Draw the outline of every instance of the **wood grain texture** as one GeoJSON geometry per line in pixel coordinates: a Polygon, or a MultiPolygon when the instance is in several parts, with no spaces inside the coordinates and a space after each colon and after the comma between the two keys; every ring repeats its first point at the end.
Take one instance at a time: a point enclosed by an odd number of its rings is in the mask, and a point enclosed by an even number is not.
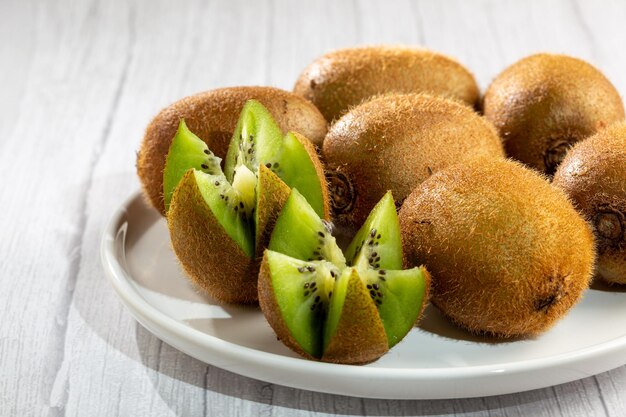
{"type": "Polygon", "coordinates": [[[134,171],[135,152],[149,119],[162,107],[185,95],[219,86],[265,84],[291,89],[299,71],[317,56],[333,48],[372,43],[421,44],[454,56],[473,70],[483,90],[498,71],[526,54],[541,50],[567,53],[586,59],[601,68],[623,94],[626,90],[626,29],[626,3],[618,1],[513,1],[386,1],[186,0],[179,2],[136,0],[125,1],[85,0],[5,0],[0,3],[0,166],[2,215],[0,221],[0,416],[187,416],[252,415],[293,416],[355,415],[558,416],[626,416],[626,367],[556,387],[505,396],[449,401],[386,401],[343,397],[298,390],[245,378],[199,362],[161,342],[134,321],[115,296],[102,271],[99,258],[99,237],[112,211],[139,186],[134,171]]]}

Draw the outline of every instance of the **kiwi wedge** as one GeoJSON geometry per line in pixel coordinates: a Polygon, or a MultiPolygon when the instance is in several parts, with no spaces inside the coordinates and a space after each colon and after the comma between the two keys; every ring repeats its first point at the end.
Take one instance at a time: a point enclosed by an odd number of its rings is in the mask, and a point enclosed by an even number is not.
{"type": "Polygon", "coordinates": [[[403,266],[399,224],[392,195],[388,192],[374,209],[349,246],[347,260],[331,234],[327,223],[320,219],[301,194],[293,189],[278,218],[271,236],[269,249],[265,251],[259,275],[259,303],[267,319],[281,341],[293,350],[306,358],[339,363],[361,364],[376,360],[397,343],[409,332],[419,318],[427,301],[430,278],[424,266],[402,271],[403,266]]]}
{"type": "Polygon", "coordinates": [[[329,122],[339,118],[352,107],[358,105],[374,96],[390,93],[426,93],[455,99],[473,106],[478,102],[479,90],[473,75],[459,62],[442,54],[422,48],[390,45],[379,45],[342,49],[330,52],[318,58],[305,69],[299,77],[294,87],[294,92],[313,102],[320,110],[329,122]]]}
{"type": "Polygon", "coordinates": [[[389,189],[400,204],[410,194],[413,189],[433,174],[451,165],[477,157],[503,158],[504,154],[500,138],[491,124],[467,106],[448,99],[422,94],[391,94],[378,97],[353,108],[332,125],[324,141],[323,150],[332,200],[333,217],[338,227],[351,234],[362,224],[370,211],[389,189]]]}
{"type": "Polygon", "coordinates": [[[484,116],[494,124],[503,140],[508,155],[547,175],[552,176],[570,148],[577,142],[618,121],[625,120],[624,107],[619,93],[610,81],[597,69],[585,61],[565,55],[541,53],[529,56],[511,65],[496,77],[486,91],[483,101],[484,116]]]}
{"type": "Polygon", "coordinates": [[[593,227],[598,255],[596,262],[596,275],[609,283],[626,285],[626,123],[621,122],[610,126],[589,138],[577,143],[567,155],[555,173],[553,184],[564,190],[572,200],[575,206],[593,227]]]}
{"type": "Polygon", "coordinates": [[[594,240],[590,227],[576,211],[563,192],[550,184],[541,175],[517,162],[503,159],[475,159],[439,172],[421,184],[405,201],[399,214],[407,264],[411,266],[425,262],[433,276],[433,303],[454,322],[472,332],[506,338],[533,336],[545,331],[566,314],[582,297],[590,282],[595,257],[594,240]]]}
{"type": "Polygon", "coordinates": [[[225,158],[242,109],[248,100],[255,99],[269,110],[282,132],[293,131],[298,132],[315,145],[320,146],[327,130],[327,122],[317,108],[303,97],[277,88],[265,87],[244,86],[221,88],[195,94],[177,101],[162,109],[148,125],[137,156],[137,172],[147,199],[161,214],[166,215],[163,191],[163,173],[167,155],[181,119],[185,120],[188,126],[211,150],[218,158],[225,158]]]}
{"type": "Polygon", "coordinates": [[[328,196],[320,162],[313,148],[304,138],[292,132],[284,136],[267,110],[258,102],[250,101],[244,106],[227,158],[225,173],[220,166],[220,159],[212,154],[204,142],[188,129],[184,120],[180,123],[166,160],[163,182],[168,224],[173,248],[184,269],[193,281],[217,300],[234,303],[252,303],[257,301],[257,288],[258,262],[268,241],[274,223],[294,184],[301,185],[318,211],[313,212],[322,217],[328,217],[328,196]],[[301,177],[294,172],[296,168],[302,172],[301,177]]]}

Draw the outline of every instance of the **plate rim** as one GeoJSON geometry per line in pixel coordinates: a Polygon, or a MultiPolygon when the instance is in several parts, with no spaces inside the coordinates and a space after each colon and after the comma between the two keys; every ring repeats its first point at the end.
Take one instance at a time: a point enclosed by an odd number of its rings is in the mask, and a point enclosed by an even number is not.
{"type": "MultiPolygon", "coordinates": [[[[310,372],[316,374],[332,374],[340,370],[349,378],[373,378],[379,380],[399,379],[406,380],[474,379],[496,374],[509,376],[536,371],[562,367],[569,364],[593,360],[605,355],[615,354],[619,351],[626,351],[626,334],[582,349],[536,358],[504,363],[455,367],[417,368],[370,367],[319,362],[267,352],[240,345],[203,332],[178,321],[164,313],[150,303],[133,287],[131,274],[124,267],[116,255],[115,243],[120,229],[128,212],[127,208],[138,199],[144,200],[143,204],[152,209],[144,199],[141,190],[136,190],[116,209],[104,227],[100,243],[100,256],[103,267],[115,291],[136,320],[146,327],[136,314],[140,314],[154,323],[158,323],[175,336],[189,342],[207,347],[226,356],[236,356],[251,361],[261,360],[267,365],[273,366],[286,372],[310,372]]],[[[503,394],[524,391],[498,392],[487,394],[460,396],[439,396],[431,398],[464,398],[503,394]]],[[[245,376],[285,385],[279,382],[257,375],[245,376]]],[[[544,388],[556,384],[548,382],[528,389],[544,388]]],[[[610,366],[587,376],[603,372],[616,367],[610,366]]],[[[315,391],[337,393],[313,388],[303,388],[315,391]]],[[[558,383],[569,382],[580,378],[569,378],[558,383]]],[[[244,375],[241,371],[223,368],[244,375]]],[[[198,358],[205,363],[216,365],[198,358]]],[[[392,398],[386,396],[372,398],[392,398]]],[[[626,357],[621,363],[626,363],[626,357]]]]}

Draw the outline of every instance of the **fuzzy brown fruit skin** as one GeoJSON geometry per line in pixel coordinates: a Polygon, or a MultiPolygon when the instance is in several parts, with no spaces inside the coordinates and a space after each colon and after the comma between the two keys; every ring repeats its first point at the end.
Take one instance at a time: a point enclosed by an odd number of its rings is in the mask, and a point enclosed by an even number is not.
{"type": "Polygon", "coordinates": [[[577,212],[562,191],[548,183],[545,178],[513,161],[476,159],[449,168],[429,178],[408,197],[400,211],[399,218],[405,246],[405,259],[409,266],[423,262],[432,274],[432,301],[448,317],[471,332],[507,337],[536,335],[546,330],[578,302],[591,279],[595,253],[592,229],[577,212]]]}
{"type": "Polygon", "coordinates": [[[450,165],[472,157],[483,156],[503,159],[504,153],[499,137],[492,125],[468,107],[448,99],[421,94],[406,94],[381,96],[354,108],[331,126],[323,146],[323,153],[326,164],[334,216],[337,225],[353,233],[365,220],[369,212],[388,190],[392,191],[397,202],[401,203],[414,188],[434,173],[450,165]]]}
{"type": "Polygon", "coordinates": [[[373,302],[369,292],[354,269],[349,278],[347,293],[342,312],[335,333],[331,338],[321,360],[328,362],[347,364],[365,364],[375,361],[389,350],[387,337],[376,306],[373,302]]]}
{"type": "Polygon", "coordinates": [[[598,252],[596,274],[609,283],[626,284],[626,123],[618,123],[577,144],[568,154],[554,176],[553,183],[564,190],[573,201],[575,206],[594,227],[598,252]]]}
{"type": "Polygon", "coordinates": [[[558,165],[573,144],[593,134],[598,130],[624,118],[624,109],[622,101],[616,89],[602,73],[584,61],[563,55],[537,54],[520,60],[503,71],[490,85],[484,96],[483,107],[485,117],[495,125],[504,141],[505,147],[508,155],[548,175],[553,175],[558,165]]]}
{"type": "Polygon", "coordinates": [[[241,110],[247,100],[256,99],[268,109],[283,132],[294,131],[301,133],[316,145],[320,145],[327,131],[327,124],[324,118],[314,105],[301,97],[286,91],[269,87],[229,87],[204,92],[184,98],[163,109],[151,122],[147,128],[137,158],[137,172],[146,195],[153,207],[164,215],[165,211],[163,196],[163,173],[166,157],[172,140],[176,132],[180,119],[185,119],[188,128],[205,142],[216,156],[224,159],[241,110]]]}
{"type": "Polygon", "coordinates": [[[294,87],[294,92],[310,100],[318,107],[329,122],[337,119],[349,109],[376,95],[392,92],[399,93],[426,93],[453,98],[467,103],[473,107],[479,99],[479,89],[473,76],[463,65],[444,55],[425,49],[396,46],[371,46],[336,50],[320,57],[307,67],[299,77],[294,87]]]}

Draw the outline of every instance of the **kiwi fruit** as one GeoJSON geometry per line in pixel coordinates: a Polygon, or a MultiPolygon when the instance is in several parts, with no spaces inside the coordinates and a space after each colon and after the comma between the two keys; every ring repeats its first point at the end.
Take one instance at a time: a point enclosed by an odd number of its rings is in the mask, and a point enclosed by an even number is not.
{"type": "Polygon", "coordinates": [[[591,278],[595,254],[593,235],[589,226],[574,208],[563,192],[550,184],[544,177],[512,160],[477,158],[465,163],[452,166],[434,175],[415,189],[403,204],[399,216],[405,247],[405,262],[409,266],[422,261],[433,275],[433,303],[454,322],[472,332],[507,338],[530,336],[543,332],[565,314],[581,297],[591,278]]]}
{"type": "Polygon", "coordinates": [[[293,189],[277,220],[259,272],[259,302],[262,310],[280,340],[293,350],[306,358],[338,363],[361,364],[376,360],[402,339],[414,325],[422,313],[428,297],[430,276],[424,267],[402,270],[403,263],[399,224],[392,195],[388,192],[376,206],[349,246],[346,259],[330,232],[328,223],[319,218],[297,189],[293,189]]]}
{"type": "Polygon", "coordinates": [[[547,54],[535,54],[516,62],[496,77],[486,91],[483,102],[484,116],[494,124],[503,140],[508,155],[550,176],[554,173],[571,146],[577,142],[593,134],[598,130],[624,118],[624,107],[618,91],[600,71],[585,61],[565,55],[547,54]]]}
{"type": "Polygon", "coordinates": [[[337,226],[351,233],[365,220],[368,213],[387,190],[391,190],[400,204],[414,188],[434,173],[452,164],[477,156],[501,158],[505,155],[500,140],[491,124],[468,107],[448,99],[422,94],[391,94],[375,98],[352,109],[331,126],[323,144],[323,155],[326,161],[333,213],[337,226]]]}
{"type": "Polygon", "coordinates": [[[456,61],[439,53],[425,49],[400,46],[369,46],[336,50],[320,57],[307,67],[299,77],[294,88],[294,92],[313,102],[320,110],[329,122],[337,119],[349,109],[374,96],[387,93],[426,93],[448,97],[464,102],[472,106],[478,102],[479,90],[473,75],[462,65],[456,61]]]}
{"type": "Polygon", "coordinates": [[[619,122],[576,144],[568,153],[554,175],[553,183],[565,191],[572,200],[575,206],[593,226],[598,253],[596,264],[596,275],[609,283],[626,284],[626,123],[619,122]]]}
{"type": "Polygon", "coordinates": [[[144,193],[152,206],[165,215],[165,206],[163,193],[163,172],[168,151],[181,119],[185,120],[190,130],[203,140],[217,157],[225,158],[233,132],[237,124],[239,115],[245,103],[252,98],[264,105],[272,115],[282,132],[293,131],[302,135],[316,145],[320,145],[327,131],[327,123],[315,106],[300,96],[283,90],[269,87],[230,87],[207,91],[184,98],[163,109],[148,125],[137,158],[137,172],[143,187],[144,193]]]}
{"type": "Polygon", "coordinates": [[[257,288],[258,262],[266,246],[275,221],[294,184],[301,185],[312,205],[313,212],[322,217],[328,217],[328,194],[322,168],[317,155],[309,142],[297,134],[291,132],[283,137],[268,111],[258,102],[251,100],[244,107],[228,153],[224,173],[220,167],[220,159],[214,155],[203,141],[190,131],[185,122],[181,121],[167,156],[163,180],[169,230],[173,249],[186,273],[199,287],[218,300],[231,303],[253,303],[257,301],[257,288]]]}

